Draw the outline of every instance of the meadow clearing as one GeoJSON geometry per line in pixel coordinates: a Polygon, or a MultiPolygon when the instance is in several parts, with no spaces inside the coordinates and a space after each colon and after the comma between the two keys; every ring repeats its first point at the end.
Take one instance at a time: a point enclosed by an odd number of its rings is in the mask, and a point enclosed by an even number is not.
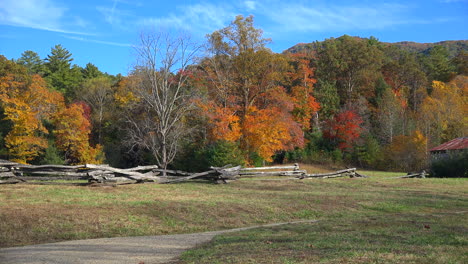
{"type": "MultiPolygon", "coordinates": [[[[317,262],[332,263],[466,263],[468,259],[468,223],[467,219],[468,203],[468,179],[395,179],[403,173],[368,171],[359,171],[371,178],[350,178],[295,180],[283,181],[277,180],[242,179],[226,184],[215,184],[204,182],[191,182],[167,185],[151,184],[137,184],[112,187],[97,187],[46,185],[27,185],[21,184],[0,186],[0,247],[10,247],[59,241],[105,237],[154,235],[198,232],[296,220],[317,219],[318,223],[291,225],[268,228],[261,228],[218,236],[212,242],[185,253],[179,263],[313,263],[317,262]]],[[[309,172],[325,172],[328,168],[300,165],[309,172]]]]}

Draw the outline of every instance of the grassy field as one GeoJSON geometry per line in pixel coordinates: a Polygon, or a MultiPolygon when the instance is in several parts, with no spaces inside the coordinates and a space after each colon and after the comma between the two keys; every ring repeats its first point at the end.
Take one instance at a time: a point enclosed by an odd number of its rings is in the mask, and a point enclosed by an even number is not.
{"type": "MultiPolygon", "coordinates": [[[[305,219],[319,219],[317,223],[258,229],[219,236],[211,243],[186,253],[180,263],[313,263],[317,262],[336,263],[466,263],[468,259],[468,213],[468,179],[391,179],[402,173],[384,173],[365,171],[372,178],[364,179],[322,179],[287,181],[271,181],[239,180],[226,185],[218,185],[201,182],[185,183],[169,185],[145,184],[113,187],[95,187],[20,185],[0,185],[0,247],[7,247],[67,240],[104,237],[149,235],[187,233],[305,219]]],[[[323,172],[325,168],[305,167],[310,173],[323,172]]]]}

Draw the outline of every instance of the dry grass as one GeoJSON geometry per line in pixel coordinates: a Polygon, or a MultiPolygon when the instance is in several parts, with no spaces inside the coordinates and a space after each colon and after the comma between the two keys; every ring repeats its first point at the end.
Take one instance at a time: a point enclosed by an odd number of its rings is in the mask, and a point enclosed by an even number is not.
{"type": "MultiPolygon", "coordinates": [[[[66,240],[104,237],[150,235],[196,232],[230,228],[260,224],[306,219],[325,219],[340,221],[347,218],[351,219],[368,214],[378,214],[383,215],[411,211],[421,213],[429,213],[460,210],[468,207],[467,192],[468,182],[463,179],[387,179],[388,173],[369,172],[370,179],[355,179],[343,178],[339,179],[292,181],[255,181],[241,180],[225,185],[219,185],[204,183],[185,183],[170,185],[144,184],[113,187],[97,187],[17,185],[0,185],[0,247],[7,247],[66,240]]],[[[315,167],[306,167],[310,173],[330,171],[325,168],[315,167]]]]}

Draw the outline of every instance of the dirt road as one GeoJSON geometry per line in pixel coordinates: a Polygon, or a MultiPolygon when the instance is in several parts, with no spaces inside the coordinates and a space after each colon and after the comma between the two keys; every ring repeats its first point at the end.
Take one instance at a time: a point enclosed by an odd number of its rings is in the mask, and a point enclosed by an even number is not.
{"type": "Polygon", "coordinates": [[[209,242],[214,236],[225,233],[246,230],[254,228],[279,226],[280,225],[306,223],[312,223],[317,221],[315,220],[302,221],[279,223],[241,228],[209,232],[188,234],[135,237],[123,237],[95,239],[70,241],[11,248],[0,249],[0,263],[5,264],[97,264],[145,264],[168,263],[178,258],[185,251],[203,243],[209,242]]]}

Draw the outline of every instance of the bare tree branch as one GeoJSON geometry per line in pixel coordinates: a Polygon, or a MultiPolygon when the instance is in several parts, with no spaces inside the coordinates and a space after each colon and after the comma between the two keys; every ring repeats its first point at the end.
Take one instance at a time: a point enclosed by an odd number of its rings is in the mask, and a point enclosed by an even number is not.
{"type": "Polygon", "coordinates": [[[192,43],[188,37],[184,36],[174,38],[164,33],[141,34],[140,44],[136,49],[138,59],[133,73],[138,81],[131,87],[133,93],[139,100],[130,108],[126,117],[128,126],[127,131],[128,145],[148,149],[153,155],[161,168],[166,169],[168,164],[172,162],[178,152],[181,140],[189,132],[184,121],[185,116],[194,108],[189,99],[190,89],[187,85],[188,77],[187,68],[192,62],[199,48],[192,43]]]}

